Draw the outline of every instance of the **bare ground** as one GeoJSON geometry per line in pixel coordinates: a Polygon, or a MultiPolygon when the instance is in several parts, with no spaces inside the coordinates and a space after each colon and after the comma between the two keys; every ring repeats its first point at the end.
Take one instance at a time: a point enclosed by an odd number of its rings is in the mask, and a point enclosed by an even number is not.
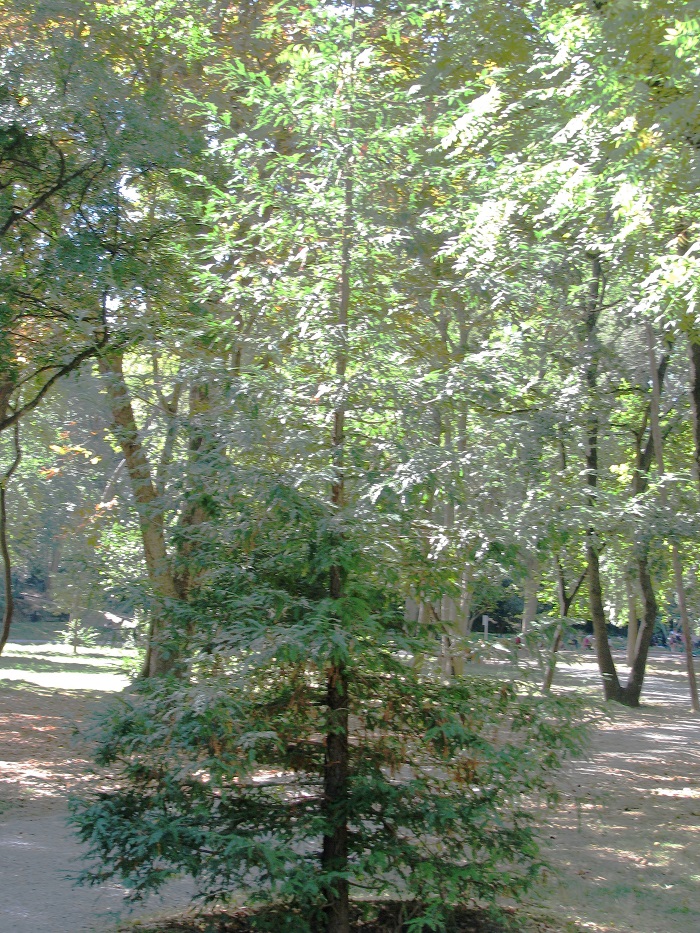
{"type": "MultiPolygon", "coordinates": [[[[80,849],[66,823],[68,795],[98,777],[90,773],[90,762],[85,744],[77,738],[75,731],[128,682],[108,654],[93,652],[71,659],[36,650],[12,649],[0,662],[0,932],[5,933],[88,933],[114,930],[131,914],[124,898],[124,889],[115,884],[102,886],[99,890],[73,887],[72,879],[80,869],[80,849]],[[16,665],[21,657],[23,669],[16,665]],[[92,689],[100,684],[105,690],[92,689]]],[[[170,888],[165,905],[171,908],[184,907],[189,899],[190,886],[184,883],[170,888]]],[[[156,900],[139,908],[136,915],[168,915],[156,900]]]]}
{"type": "MultiPolygon", "coordinates": [[[[570,779],[583,800],[580,807],[571,806],[550,818],[549,830],[544,837],[557,873],[531,897],[533,904],[577,921],[583,929],[604,933],[694,933],[700,932],[700,720],[691,714],[683,661],[655,650],[649,664],[642,709],[630,710],[616,705],[608,711],[610,718],[596,729],[589,760],[575,763],[570,779]]],[[[568,667],[558,681],[566,690],[576,687],[599,695],[598,676],[592,657],[568,667]]]]}
{"type": "MultiPolygon", "coordinates": [[[[551,816],[543,840],[554,870],[531,896],[527,912],[555,933],[577,928],[596,933],[697,933],[700,929],[700,722],[690,715],[681,660],[659,655],[650,661],[646,706],[636,712],[617,707],[596,730],[589,760],[574,763],[566,779],[580,799],[551,816]]],[[[0,668],[0,740],[0,929],[9,933],[79,933],[116,930],[130,916],[119,885],[107,885],[98,890],[74,889],[70,879],[79,869],[79,850],[65,823],[67,795],[90,779],[88,751],[73,733],[125,680],[107,659],[100,670],[100,658],[77,661],[73,674],[64,677],[52,659],[34,655],[33,670],[21,672],[11,661],[0,668]]],[[[557,677],[558,689],[584,691],[597,698],[599,689],[592,657],[564,665],[557,677]]],[[[142,906],[136,916],[146,919],[174,912],[187,903],[189,888],[186,883],[169,889],[163,906],[156,902],[142,906]]]]}

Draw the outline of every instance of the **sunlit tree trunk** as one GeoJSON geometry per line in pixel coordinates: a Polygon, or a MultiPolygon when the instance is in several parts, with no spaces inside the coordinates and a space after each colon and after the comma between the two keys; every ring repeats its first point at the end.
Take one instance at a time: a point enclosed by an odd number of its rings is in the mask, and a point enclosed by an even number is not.
{"type": "MultiPolygon", "coordinates": [[[[691,319],[682,321],[682,328],[688,339],[689,362],[690,400],[691,417],[693,440],[693,472],[696,480],[700,485],[700,331],[695,320],[691,319]]],[[[689,249],[691,242],[686,225],[680,230],[677,242],[678,253],[683,256],[689,249]]]]}
{"type": "MultiPolygon", "coordinates": [[[[441,601],[440,618],[444,626],[442,638],[442,653],[441,657],[443,674],[449,677],[455,673],[455,655],[459,652],[455,651],[455,642],[459,640],[457,605],[454,596],[444,595],[441,601]]],[[[444,508],[444,524],[447,534],[451,534],[454,530],[455,516],[455,506],[452,493],[448,491],[448,498],[444,508]]],[[[449,442],[449,432],[446,432],[446,443],[449,442]]]]}
{"type": "MultiPolygon", "coordinates": [[[[567,593],[563,567],[560,561],[557,557],[554,563],[557,597],[560,616],[564,620],[568,615],[569,611],[587,575],[586,570],[581,574],[571,593],[567,593]]],[[[557,626],[543,683],[543,692],[548,693],[551,688],[554,676],[558,654],[563,640],[564,626],[561,622],[557,626]]]]}
{"type": "MultiPolygon", "coordinates": [[[[113,354],[102,359],[100,368],[105,380],[112,420],[112,431],[122,450],[137,512],[147,572],[156,598],[162,604],[179,596],[167,550],[162,502],[154,483],[150,466],[139,432],[123,370],[123,361],[121,355],[113,354]]],[[[153,610],[145,674],[155,676],[167,673],[173,668],[175,658],[161,648],[165,625],[162,608],[153,610]]]]}
{"type": "MultiPolygon", "coordinates": [[[[188,419],[189,429],[188,452],[188,469],[192,478],[188,494],[181,511],[178,523],[179,541],[176,557],[175,583],[179,598],[186,601],[201,572],[195,565],[196,545],[193,534],[209,517],[202,493],[201,480],[212,469],[217,450],[213,432],[207,428],[206,419],[210,416],[212,404],[209,388],[201,383],[190,387],[188,419]]],[[[171,412],[172,418],[168,433],[174,446],[175,432],[172,423],[177,412],[176,408],[171,412]]],[[[161,494],[165,483],[161,482],[158,487],[161,494]]]]}
{"type": "Polygon", "coordinates": [[[460,642],[460,649],[453,652],[453,671],[456,677],[463,676],[465,669],[465,653],[464,642],[471,629],[472,616],[473,590],[471,568],[467,567],[463,572],[460,585],[460,594],[459,607],[456,625],[457,636],[460,642]]]}
{"type": "Polygon", "coordinates": [[[541,572],[540,563],[536,550],[532,548],[527,552],[525,561],[526,571],[524,586],[524,603],[521,626],[523,634],[527,633],[532,623],[536,620],[538,608],[538,598],[541,572]]]}
{"type": "MultiPolygon", "coordinates": [[[[675,587],[685,646],[686,665],[692,710],[696,713],[700,712],[697,681],[693,658],[692,634],[687,607],[682,565],[678,547],[674,541],[671,545],[671,553],[675,587]]],[[[660,424],[660,385],[654,347],[654,337],[651,325],[647,324],[647,337],[650,369],[652,377],[652,390],[651,423],[658,474],[661,481],[660,490],[662,505],[667,506],[667,496],[663,481],[665,474],[663,451],[663,441],[660,424]]]]}

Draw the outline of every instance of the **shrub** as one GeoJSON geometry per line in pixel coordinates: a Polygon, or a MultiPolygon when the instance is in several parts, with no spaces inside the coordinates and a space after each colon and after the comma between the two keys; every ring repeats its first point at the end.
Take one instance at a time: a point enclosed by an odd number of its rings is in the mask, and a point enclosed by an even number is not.
{"type": "Polygon", "coordinates": [[[99,865],[83,873],[87,883],[120,878],[138,898],[179,874],[191,874],[206,902],[244,896],[247,903],[283,904],[287,927],[298,933],[319,928],[330,891],[344,878],[365,898],[393,897],[415,902],[414,929],[427,922],[436,930],[451,907],[472,901],[493,903],[500,895],[518,896],[535,880],[542,866],[536,838],[536,801],[555,802],[552,777],[566,755],[581,748],[576,707],[568,701],[536,695],[527,685],[486,678],[437,679],[412,666],[412,658],[436,647],[424,635],[408,632],[396,594],[377,584],[377,567],[368,566],[363,548],[346,528],[341,539],[320,506],[277,488],[259,513],[214,524],[196,597],[186,610],[191,616],[188,660],[179,676],[142,682],[116,705],[102,725],[98,760],[115,771],[114,787],[73,803],[73,821],[99,865]],[[329,735],[338,731],[338,720],[328,703],[328,671],[343,669],[349,713],[349,773],[341,796],[330,809],[323,797],[329,735]],[[347,862],[330,870],[320,859],[322,839],[340,825],[348,825],[347,862]],[[329,567],[342,566],[343,596],[329,599],[329,567]]]}

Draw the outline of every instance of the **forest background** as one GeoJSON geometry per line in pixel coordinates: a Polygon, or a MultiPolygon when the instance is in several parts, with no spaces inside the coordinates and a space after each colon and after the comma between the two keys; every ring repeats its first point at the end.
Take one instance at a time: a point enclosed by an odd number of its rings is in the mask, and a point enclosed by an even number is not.
{"type": "MultiPolygon", "coordinates": [[[[375,5],[151,2],[57,2],[0,4],[3,39],[0,146],[0,425],[6,470],[0,493],[0,541],[6,573],[4,645],[14,606],[32,600],[77,619],[96,611],[130,619],[146,648],[143,673],[158,681],[252,651],[263,669],[323,653],[331,737],[347,734],[348,659],[359,643],[380,646],[368,666],[380,680],[398,661],[384,634],[402,629],[406,654],[433,662],[457,685],[469,664],[472,627],[485,614],[504,621],[523,605],[519,627],[549,689],[570,618],[592,623],[604,696],[634,706],[640,702],[648,651],[659,620],[683,632],[692,705],[699,709],[691,654],[700,600],[697,523],[700,453],[700,348],[697,234],[700,127],[700,9],[696,2],[380,3],[375,5]],[[629,676],[619,671],[610,648],[609,622],[628,627],[629,676]]],[[[325,765],[326,797],[346,779],[325,765]]]]}

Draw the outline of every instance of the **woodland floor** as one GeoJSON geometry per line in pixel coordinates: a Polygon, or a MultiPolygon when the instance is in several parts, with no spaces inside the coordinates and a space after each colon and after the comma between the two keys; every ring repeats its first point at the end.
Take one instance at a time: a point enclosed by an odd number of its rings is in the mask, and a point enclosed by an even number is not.
{"type": "MultiPolygon", "coordinates": [[[[682,661],[656,650],[651,658],[643,708],[635,712],[616,707],[596,729],[589,759],[575,762],[563,780],[575,790],[580,800],[550,816],[543,840],[554,870],[532,895],[523,912],[526,930],[561,933],[577,930],[598,933],[696,933],[700,928],[700,722],[690,716],[682,661]]],[[[118,885],[75,890],[70,879],[79,869],[79,848],[65,825],[67,795],[91,779],[86,744],[74,736],[74,727],[83,723],[128,680],[121,670],[122,654],[104,649],[80,653],[76,659],[56,646],[10,646],[0,663],[0,930],[12,933],[83,933],[124,929],[157,930],[181,933],[203,928],[195,923],[161,922],[185,906],[191,888],[184,882],[169,888],[164,903],[150,902],[131,915],[118,885]]],[[[596,699],[600,692],[593,658],[570,655],[557,674],[556,689],[581,691],[596,699]]],[[[466,914],[458,929],[472,933],[496,933],[497,928],[466,914]]],[[[221,930],[243,931],[243,921],[233,921],[221,930]]]]}

